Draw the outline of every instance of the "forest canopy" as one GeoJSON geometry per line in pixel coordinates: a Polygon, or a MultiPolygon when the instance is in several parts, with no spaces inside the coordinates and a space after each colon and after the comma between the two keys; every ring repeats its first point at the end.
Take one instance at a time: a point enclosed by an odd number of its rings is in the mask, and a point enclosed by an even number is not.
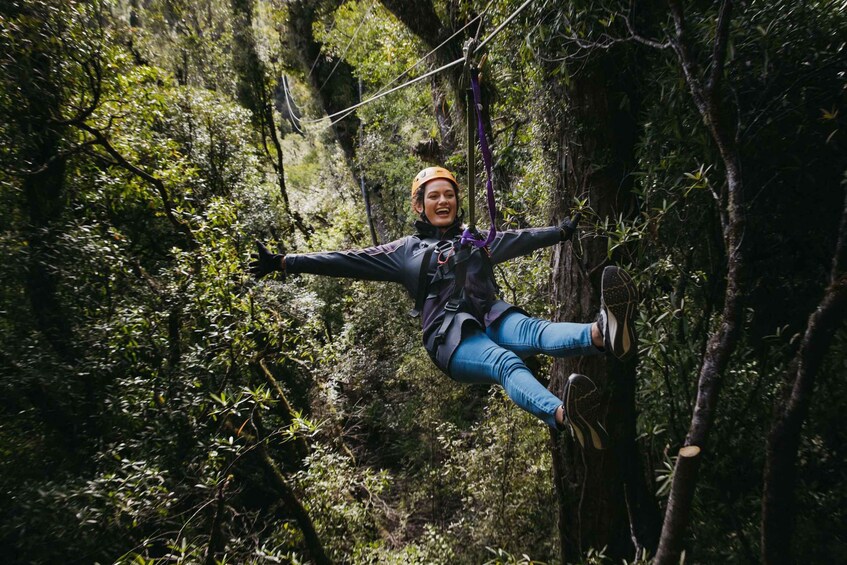
{"type": "Polygon", "coordinates": [[[0,8],[0,550],[7,563],[680,563],[834,563],[847,561],[847,431],[839,416],[847,402],[847,122],[847,7],[843,1],[737,0],[574,0],[4,0],[0,8]],[[623,364],[603,357],[531,360],[537,379],[558,395],[571,372],[588,373],[600,386],[611,447],[584,451],[570,434],[552,431],[511,403],[499,386],[461,385],[440,373],[421,345],[420,322],[407,316],[414,302],[398,285],[305,275],[252,279],[245,268],[258,240],[280,254],[359,249],[411,234],[410,185],[417,171],[435,164],[455,172],[467,218],[473,205],[480,228],[488,228],[483,157],[476,149],[469,174],[467,72],[474,65],[481,75],[480,121],[493,151],[497,230],[552,226],[580,214],[574,239],[497,266],[496,278],[505,299],[546,320],[588,323],[597,317],[602,268],[618,264],[631,274],[639,291],[636,358],[623,364]],[[468,39],[485,45],[461,62],[468,39]]]}

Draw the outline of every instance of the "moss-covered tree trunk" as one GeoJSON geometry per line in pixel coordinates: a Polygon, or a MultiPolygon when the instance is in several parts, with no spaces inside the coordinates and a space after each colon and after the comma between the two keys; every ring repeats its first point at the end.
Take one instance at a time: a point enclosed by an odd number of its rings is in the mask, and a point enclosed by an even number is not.
{"type": "Polygon", "coordinates": [[[266,66],[259,56],[253,29],[253,0],[231,0],[233,27],[233,49],[234,67],[237,77],[237,95],[240,102],[253,113],[253,123],[259,134],[264,153],[269,160],[276,176],[284,213],[290,217],[303,234],[308,237],[311,231],[298,213],[291,208],[285,178],[284,158],[273,107],[273,88],[266,66]]]}
{"type": "MultiPolygon", "coordinates": [[[[463,56],[462,49],[464,38],[461,34],[451,37],[455,33],[454,22],[443,22],[436,12],[434,4],[429,0],[410,2],[403,0],[381,0],[382,4],[401,21],[431,50],[441,46],[433,55],[438,66],[443,66],[463,56]]],[[[454,121],[461,123],[460,117],[464,111],[464,89],[462,79],[462,66],[458,65],[449,69],[445,73],[446,82],[452,92],[457,113],[454,117],[454,121]]],[[[471,35],[476,32],[476,26],[471,26],[466,33],[471,35]]]]}
{"type": "MultiPolygon", "coordinates": [[[[312,27],[318,17],[318,3],[307,0],[298,0],[289,3],[289,17],[288,24],[290,33],[287,38],[293,51],[298,57],[298,64],[306,79],[312,86],[325,112],[330,115],[358,103],[358,83],[349,64],[342,60],[337,64],[321,55],[322,44],[314,38],[312,27]]],[[[354,112],[343,119],[334,119],[333,129],[341,147],[348,159],[352,161],[355,156],[355,142],[360,120],[354,112]]],[[[342,3],[334,0],[331,5],[336,6],[342,3]]]]}

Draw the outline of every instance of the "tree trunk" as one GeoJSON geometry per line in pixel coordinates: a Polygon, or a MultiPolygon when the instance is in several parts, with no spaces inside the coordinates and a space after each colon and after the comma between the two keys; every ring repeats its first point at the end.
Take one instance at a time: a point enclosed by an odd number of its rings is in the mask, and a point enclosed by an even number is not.
{"type": "MultiPolygon", "coordinates": [[[[319,99],[325,112],[330,115],[356,104],[358,100],[358,83],[352,72],[352,68],[344,61],[340,61],[337,67],[321,55],[322,45],[315,40],[311,27],[315,21],[318,3],[308,0],[295,0],[289,3],[289,26],[290,32],[287,37],[293,52],[298,55],[300,67],[319,99]]],[[[332,127],[349,163],[355,159],[355,137],[359,127],[359,120],[355,112],[347,117],[339,120],[332,127]]],[[[341,5],[340,0],[333,0],[333,5],[341,5]]]]}
{"type": "Polygon", "coordinates": [[[297,498],[282,472],[267,452],[264,442],[257,442],[256,446],[259,457],[277,488],[288,511],[292,513],[304,536],[305,541],[314,562],[320,565],[331,565],[332,562],[326,553],[309,514],[297,498]]]}
{"type": "Polygon", "coordinates": [[[847,258],[847,200],[845,200],[829,285],[819,306],[809,317],[805,333],[797,354],[786,372],[782,398],[775,403],[774,419],[767,442],[763,482],[761,544],[762,563],[766,565],[780,565],[793,563],[791,545],[795,524],[795,491],[797,459],[803,423],[808,413],[816,376],[838,329],[842,326],[847,315],[847,277],[844,270],[847,258]]]}
{"type": "Polygon", "coordinates": [[[682,553],[698,476],[699,464],[713,422],[722,375],[739,339],[742,309],[742,274],[745,263],[741,245],[745,221],[740,160],[735,139],[725,126],[719,93],[725,58],[732,1],[723,1],[718,16],[709,75],[706,83],[702,82],[700,69],[688,43],[682,7],[677,0],[668,0],[676,28],[672,43],[696,107],[719,152],[725,171],[728,197],[719,210],[723,223],[723,234],[727,260],[727,276],[721,320],[717,330],[710,338],[700,367],[696,402],[684,447],[699,447],[698,456],[691,458],[678,457],[668,505],[665,515],[659,548],[654,561],[658,564],[677,564],[682,553]]]}
{"type": "MultiPolygon", "coordinates": [[[[412,2],[404,0],[381,0],[382,4],[403,23],[416,36],[423,41],[428,49],[435,49],[455,33],[454,22],[444,23],[438,16],[431,0],[423,0],[412,2]]],[[[474,36],[477,27],[471,26],[465,33],[466,37],[460,34],[452,39],[440,48],[433,54],[438,66],[442,66],[463,56],[463,44],[467,36],[474,36]]],[[[461,123],[461,117],[464,112],[464,90],[462,86],[462,66],[458,65],[447,70],[447,82],[453,94],[457,115],[456,123],[461,123]]]]}
{"type": "Polygon", "coordinates": [[[216,500],[209,537],[205,561],[205,565],[215,565],[220,562],[218,558],[225,548],[225,541],[222,530],[225,508],[225,503],[224,492],[229,482],[228,478],[221,481],[216,490],[216,500]]]}
{"type": "Polygon", "coordinates": [[[304,541],[315,564],[322,565],[332,565],[332,561],[327,555],[310,515],[297,497],[287,478],[269,452],[267,448],[267,436],[261,433],[261,420],[254,420],[258,414],[253,414],[254,423],[259,422],[260,435],[257,437],[246,431],[229,417],[224,423],[224,427],[229,433],[243,438],[249,443],[256,458],[270,478],[280,496],[285,508],[294,518],[304,537],[304,541]]]}
{"type": "MultiPolygon", "coordinates": [[[[275,413],[279,416],[282,421],[283,425],[290,426],[294,421],[294,411],[288,401],[287,396],[262,357],[256,364],[263,378],[270,387],[272,391],[276,393],[277,401],[274,406],[275,413]]],[[[310,451],[309,446],[305,438],[301,435],[295,435],[293,442],[294,450],[297,457],[301,462],[309,455],[310,451]]]]}
{"type": "Polygon", "coordinates": [[[23,106],[12,118],[20,137],[19,158],[29,170],[22,172],[22,185],[29,221],[27,232],[29,251],[25,285],[36,326],[56,353],[65,361],[74,361],[70,324],[58,292],[59,277],[56,262],[54,227],[65,209],[67,197],[65,187],[66,158],[60,152],[65,127],[56,122],[62,111],[62,91],[57,67],[61,65],[61,55],[52,48],[53,44],[39,37],[43,29],[51,29],[51,14],[42,12],[46,8],[36,5],[20,9],[20,14],[9,14],[31,24],[20,30],[20,34],[39,39],[20,43],[24,51],[9,55],[15,63],[5,67],[16,76],[14,82],[19,88],[19,99],[23,106]]]}
{"type": "Polygon", "coordinates": [[[269,159],[277,177],[284,213],[292,218],[304,234],[308,236],[310,231],[298,216],[292,212],[290,205],[285,182],[283,154],[274,116],[272,90],[269,83],[265,66],[259,57],[253,30],[253,0],[231,0],[231,7],[233,18],[233,48],[234,68],[238,76],[237,87],[238,98],[242,105],[252,111],[254,125],[259,132],[265,154],[269,159]],[[269,140],[274,149],[268,146],[269,140]]]}
{"type": "MultiPolygon", "coordinates": [[[[317,3],[306,0],[293,0],[289,5],[288,33],[286,38],[306,81],[310,83],[326,114],[331,115],[360,102],[359,82],[353,75],[351,66],[344,61],[339,61],[337,66],[322,55],[322,45],[315,40],[312,29],[317,13],[317,3]]],[[[369,199],[365,204],[373,212],[368,225],[373,227],[377,239],[384,241],[392,239],[387,226],[391,223],[387,219],[386,208],[383,204],[382,187],[378,179],[372,179],[356,173],[356,138],[362,124],[354,111],[346,117],[336,117],[333,121],[333,130],[346,159],[352,177],[364,182],[370,190],[369,199]]],[[[332,6],[340,5],[340,0],[333,0],[332,6]]]]}
{"type": "MultiPolygon", "coordinates": [[[[550,388],[559,395],[567,378],[573,372],[587,374],[606,392],[607,426],[613,446],[607,451],[586,450],[581,452],[569,441],[554,442],[554,479],[559,495],[561,562],[574,561],[589,548],[607,548],[607,556],[615,560],[634,558],[634,547],[654,548],[658,523],[658,508],[645,483],[635,443],[634,385],[636,359],[623,364],[607,360],[605,356],[554,360],[550,388]],[[652,514],[654,524],[647,519],[652,514]]],[[[557,183],[552,220],[556,223],[569,213],[569,204],[574,197],[588,197],[589,204],[601,217],[627,215],[634,210],[628,195],[627,173],[633,167],[635,134],[633,117],[621,110],[617,98],[623,95],[625,69],[617,68],[616,57],[597,58],[566,86],[552,80],[547,88],[552,93],[550,125],[554,138],[557,183]],[[562,120],[556,112],[563,107],[567,108],[562,120]]],[[[554,247],[551,298],[556,306],[554,321],[592,322],[599,310],[600,275],[607,262],[606,241],[599,238],[581,240],[582,257],[578,257],[571,246],[554,247]]]]}

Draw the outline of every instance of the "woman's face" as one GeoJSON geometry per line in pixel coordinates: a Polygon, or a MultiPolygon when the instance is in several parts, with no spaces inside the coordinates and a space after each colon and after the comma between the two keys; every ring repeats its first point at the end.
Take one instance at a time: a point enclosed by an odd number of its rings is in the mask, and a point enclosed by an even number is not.
{"type": "Polygon", "coordinates": [[[458,201],[455,187],[451,182],[445,179],[435,179],[426,183],[425,188],[423,204],[414,203],[415,210],[419,213],[423,212],[432,225],[443,228],[452,225],[457,216],[458,210],[458,201]]]}

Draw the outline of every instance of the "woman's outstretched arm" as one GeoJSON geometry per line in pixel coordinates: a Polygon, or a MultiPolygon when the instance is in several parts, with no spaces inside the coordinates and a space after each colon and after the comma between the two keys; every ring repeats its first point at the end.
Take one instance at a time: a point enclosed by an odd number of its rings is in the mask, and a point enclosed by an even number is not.
{"type": "Polygon", "coordinates": [[[258,253],[254,255],[255,260],[250,263],[250,272],[258,278],[276,270],[285,274],[303,273],[368,280],[395,282],[402,282],[402,269],[404,258],[404,248],[409,238],[407,237],[386,244],[358,250],[352,250],[283,255],[270,253],[262,244],[257,242],[258,253]]]}
{"type": "Polygon", "coordinates": [[[560,225],[543,228],[533,228],[518,230],[509,230],[502,232],[498,232],[494,240],[490,246],[492,262],[496,264],[530,253],[535,250],[568,240],[576,230],[580,215],[578,213],[573,220],[567,219],[560,225]]]}

